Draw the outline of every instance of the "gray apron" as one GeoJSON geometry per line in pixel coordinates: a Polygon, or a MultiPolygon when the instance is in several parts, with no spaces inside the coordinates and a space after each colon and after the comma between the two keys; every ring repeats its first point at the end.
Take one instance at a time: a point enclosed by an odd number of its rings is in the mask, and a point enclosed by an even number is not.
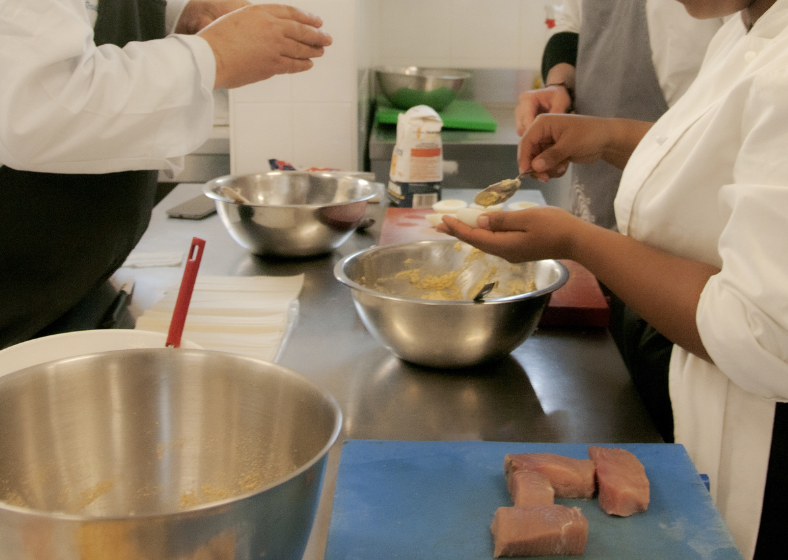
{"type": "MultiPolygon", "coordinates": [[[[157,171],[134,171],[105,174],[57,174],[20,171],[0,165],[0,329],[0,348],[29,339],[62,316],[93,291],[98,290],[123,263],[146,229],[154,203],[157,183],[157,171]]],[[[95,28],[95,44],[111,43],[121,46],[132,40],[148,40],[164,37],[166,1],[162,0],[101,0],[95,28]]]]}
{"type": "MultiPolygon", "coordinates": [[[[668,108],[653,66],[645,7],[646,0],[592,0],[583,2],[576,71],[576,93],[575,106],[577,113],[591,116],[627,118],[655,122],[668,108]]],[[[606,162],[601,161],[591,164],[573,164],[571,208],[574,214],[603,227],[615,228],[613,205],[622,172],[606,162]]]]}

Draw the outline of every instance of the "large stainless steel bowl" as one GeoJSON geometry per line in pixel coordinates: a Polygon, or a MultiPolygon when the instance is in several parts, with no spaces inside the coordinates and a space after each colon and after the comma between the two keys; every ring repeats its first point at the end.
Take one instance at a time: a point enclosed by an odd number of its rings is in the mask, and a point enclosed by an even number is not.
{"type": "Polygon", "coordinates": [[[338,436],[342,415],[333,397],[296,372],[259,360],[210,351],[160,348],[97,353],[43,364],[0,376],[0,560],[40,559],[93,560],[301,559],[318,503],[327,452],[338,436]]]}
{"type": "Polygon", "coordinates": [[[440,368],[457,368],[469,366],[507,355],[526,340],[535,329],[552,293],[566,283],[568,276],[567,268],[558,261],[544,260],[513,265],[500,258],[473,252],[470,246],[450,239],[374,247],[346,257],[335,265],[335,277],[350,288],[356,309],[367,329],[385,346],[402,359],[421,365],[440,368]],[[408,271],[416,270],[420,279],[430,276],[437,278],[462,270],[456,281],[462,289],[462,300],[450,301],[421,299],[430,293],[414,283],[408,271]],[[499,287],[482,302],[471,301],[479,285],[487,280],[499,280],[499,287]],[[511,295],[508,287],[530,279],[534,281],[536,290],[511,295]]]}
{"type": "Polygon", "coordinates": [[[414,66],[402,67],[382,66],[375,69],[380,89],[388,100],[397,108],[407,109],[417,105],[427,105],[440,112],[455,99],[465,81],[472,75],[468,72],[454,69],[442,68],[427,68],[414,66]]]}
{"type": "Polygon", "coordinates": [[[241,246],[259,255],[274,255],[282,257],[307,257],[326,253],[338,247],[348,239],[364,218],[367,202],[381,193],[380,185],[354,174],[331,172],[274,171],[266,173],[219,177],[205,184],[204,193],[216,202],[218,214],[229,233],[241,246]]]}

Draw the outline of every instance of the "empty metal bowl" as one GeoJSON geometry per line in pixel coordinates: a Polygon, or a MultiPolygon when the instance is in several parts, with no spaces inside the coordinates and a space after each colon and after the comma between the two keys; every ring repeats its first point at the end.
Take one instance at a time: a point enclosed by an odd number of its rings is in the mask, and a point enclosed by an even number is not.
{"type": "Polygon", "coordinates": [[[376,68],[376,75],[381,91],[394,106],[401,109],[408,109],[417,105],[427,105],[440,112],[455,99],[465,81],[472,75],[468,72],[454,69],[438,68],[425,68],[414,66],[400,67],[383,66],[376,68]]]}
{"type": "Polygon", "coordinates": [[[421,365],[440,368],[456,368],[470,366],[507,355],[525,341],[535,329],[552,293],[568,281],[568,271],[562,263],[552,260],[543,260],[512,265],[503,259],[474,251],[469,245],[448,239],[374,247],[349,256],[338,262],[334,269],[335,277],[350,288],[357,312],[368,330],[385,346],[401,359],[421,365]],[[456,271],[462,271],[453,282],[460,288],[460,300],[446,301],[422,298],[434,296],[434,286],[444,284],[456,271]],[[498,279],[499,285],[484,301],[475,302],[471,300],[482,282],[498,279]],[[515,293],[529,280],[533,281],[535,289],[522,293],[515,293]],[[429,279],[427,288],[420,282],[429,279]]]}
{"type": "Polygon", "coordinates": [[[254,359],[217,352],[166,348],[109,351],[50,362],[0,376],[0,559],[55,558],[62,560],[150,559],[165,560],[264,558],[301,559],[318,504],[327,453],[339,434],[342,413],[328,393],[294,371],[254,359]]]}
{"type": "Polygon", "coordinates": [[[307,257],[326,253],[338,247],[348,239],[364,218],[367,202],[382,192],[379,184],[353,174],[334,172],[273,171],[266,173],[219,177],[205,184],[204,193],[216,202],[218,214],[232,238],[243,247],[259,255],[273,255],[283,257],[307,257]]]}

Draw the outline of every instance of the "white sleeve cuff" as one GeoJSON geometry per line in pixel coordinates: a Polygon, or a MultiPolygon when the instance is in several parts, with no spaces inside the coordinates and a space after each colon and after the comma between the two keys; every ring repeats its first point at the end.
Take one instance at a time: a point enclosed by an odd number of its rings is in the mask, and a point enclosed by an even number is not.
{"type": "Polygon", "coordinates": [[[216,78],[216,60],[212,49],[208,42],[200,36],[178,34],[174,36],[186,45],[191,50],[200,71],[201,83],[202,88],[209,92],[213,92],[216,78]]]}

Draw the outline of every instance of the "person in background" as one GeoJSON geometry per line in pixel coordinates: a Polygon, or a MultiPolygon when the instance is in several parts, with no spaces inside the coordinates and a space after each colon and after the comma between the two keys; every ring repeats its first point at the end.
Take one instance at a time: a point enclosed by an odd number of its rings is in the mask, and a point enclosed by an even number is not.
{"type": "Polygon", "coordinates": [[[239,0],[0,0],[0,168],[0,348],[49,332],[73,310],[102,291],[147,228],[153,206],[159,169],[173,174],[183,167],[183,157],[201,145],[210,136],[213,120],[213,89],[239,87],[279,74],[306,71],[332,42],[317,16],[283,5],[255,5],[239,0]]]}
{"type": "Polygon", "coordinates": [[[668,378],[677,442],[684,445],[699,472],[709,475],[713,497],[745,558],[782,558],[785,554],[784,533],[788,523],[788,411],[788,235],[788,160],[785,156],[788,92],[788,0],[732,0],[728,2],[681,0],[690,14],[701,19],[734,14],[713,38],[699,75],[680,100],[655,123],[577,115],[539,115],[520,141],[519,169],[534,169],[543,180],[561,173],[569,162],[585,163],[602,159],[624,170],[615,205],[619,233],[588,222],[554,206],[481,215],[476,229],[446,216],[440,229],[487,252],[515,262],[548,258],[576,259],[674,344],[668,378]]]}
{"type": "MultiPolygon", "coordinates": [[[[522,135],[540,113],[576,113],[590,116],[626,118],[654,122],[681,97],[695,78],[710,40],[723,23],[723,17],[701,20],[691,17],[676,0],[567,0],[556,6],[556,25],[544,51],[542,65],[543,88],[524,92],[515,111],[518,134],[522,135]]],[[[666,442],[673,442],[673,422],[665,380],[672,344],[609,292],[611,311],[611,332],[636,387],[657,429],[666,442]]],[[[572,212],[585,220],[607,228],[616,228],[613,203],[621,177],[621,170],[603,160],[572,165],[570,204],[572,212]]]]}
{"type": "MultiPolygon", "coordinates": [[[[538,114],[575,112],[593,116],[629,118],[654,122],[681,96],[696,76],[709,42],[724,21],[720,18],[698,20],[689,16],[675,0],[567,0],[556,5],[556,25],[543,53],[542,70],[543,88],[522,93],[515,114],[518,134],[522,136],[538,114]]],[[[604,227],[615,227],[613,202],[622,172],[604,161],[574,166],[572,177],[571,208],[577,216],[604,227]]]]}

